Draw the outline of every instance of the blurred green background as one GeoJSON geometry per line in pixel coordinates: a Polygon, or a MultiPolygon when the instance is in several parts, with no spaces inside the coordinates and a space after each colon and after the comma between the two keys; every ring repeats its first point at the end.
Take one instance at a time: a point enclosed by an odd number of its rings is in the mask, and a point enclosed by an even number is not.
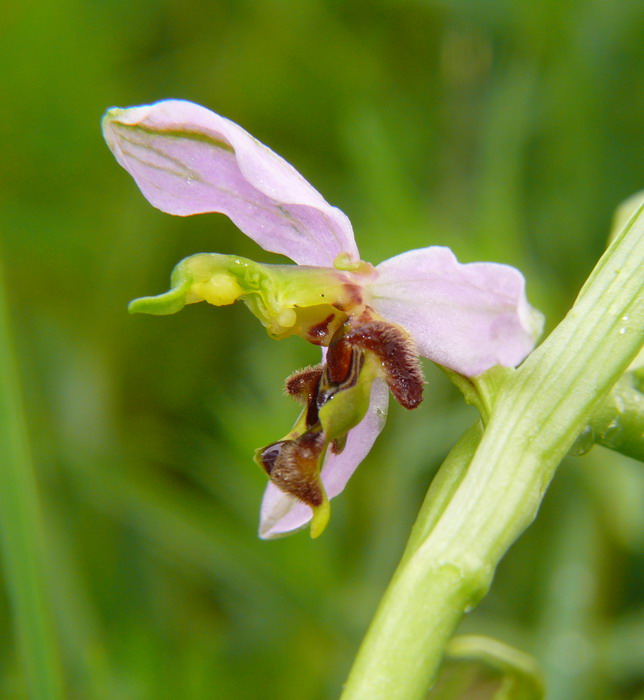
{"type": "MultiPolygon", "coordinates": [[[[351,217],[364,259],[376,263],[405,249],[433,244],[450,245],[462,261],[494,260],[515,265],[526,273],[530,300],[547,314],[548,330],[560,320],[604,247],[614,207],[643,185],[644,103],[644,5],[626,0],[526,0],[29,0],[4,5],[0,17],[1,253],[45,534],[46,585],[66,676],[66,697],[123,699],[174,698],[335,698],[403,547],[427,485],[450,447],[475,416],[440,372],[427,365],[426,402],[411,415],[392,404],[387,428],[342,497],[334,502],[332,524],[317,542],[304,533],[272,543],[256,539],[257,515],[265,478],[252,461],[253,450],[283,435],[298,411],[282,393],[283,378],[318,356],[298,338],[273,343],[241,305],[219,309],[197,304],[170,318],[127,316],[129,299],[166,290],[171,268],[182,257],[197,252],[233,253],[275,262],[219,215],[177,219],[153,210],[113,159],[100,136],[99,120],[106,107],[135,105],[170,97],[193,99],[235,120],[295,165],[327,198],[351,217]]],[[[538,657],[554,700],[644,698],[644,472],[641,465],[596,447],[589,455],[563,463],[536,522],[502,561],[492,592],[462,624],[463,631],[492,634],[538,657]]],[[[0,596],[0,697],[28,697],[9,597],[0,596]]]]}

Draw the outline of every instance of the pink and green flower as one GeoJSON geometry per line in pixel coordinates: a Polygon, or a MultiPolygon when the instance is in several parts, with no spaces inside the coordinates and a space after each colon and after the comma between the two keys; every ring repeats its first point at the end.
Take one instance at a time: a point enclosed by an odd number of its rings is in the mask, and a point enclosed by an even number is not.
{"type": "Polygon", "coordinates": [[[421,402],[423,380],[418,357],[425,357],[464,376],[473,377],[496,365],[516,366],[529,354],[541,330],[541,316],[526,302],[524,277],[515,268],[495,263],[459,263],[449,248],[434,246],[408,251],[374,266],[361,261],[350,222],[340,210],[330,205],[294,168],[236,124],[194,103],[171,99],[147,106],[109,110],[102,123],[106,141],[120,164],[132,175],[147,200],[161,211],[180,216],[211,212],[223,213],[265,250],[285,255],[298,265],[265,265],[235,256],[201,253],[185,259],[173,271],[170,292],[133,301],[130,310],[159,314],[174,313],[187,304],[204,300],[219,306],[242,300],[275,339],[297,334],[322,348],[322,364],[298,372],[286,381],[287,392],[304,406],[295,426],[283,438],[257,451],[256,459],[270,476],[260,515],[260,537],[272,538],[299,529],[310,521],[312,536],[322,533],[329,516],[329,500],[339,494],[373,445],[385,422],[389,390],[400,404],[411,409],[421,402]]]}

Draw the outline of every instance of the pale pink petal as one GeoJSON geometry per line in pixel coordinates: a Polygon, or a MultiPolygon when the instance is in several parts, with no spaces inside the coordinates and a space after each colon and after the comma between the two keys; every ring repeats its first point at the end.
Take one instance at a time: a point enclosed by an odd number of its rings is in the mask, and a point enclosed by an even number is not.
{"type": "Polygon", "coordinates": [[[338,253],[348,253],[352,259],[359,259],[350,221],[340,210],[332,206],[288,163],[236,124],[194,103],[178,100],[169,100],[126,110],[115,108],[108,111],[102,123],[105,139],[120,164],[132,175],[145,197],[156,207],[167,213],[183,216],[208,212],[224,213],[247,235],[267,250],[285,255],[299,264],[331,266],[338,253]]]}
{"type": "MultiPolygon", "coordinates": [[[[388,401],[388,389],[382,380],[376,378],[371,390],[370,406],[364,419],[349,432],[344,450],[338,456],[328,452],[321,474],[323,484],[330,499],[342,492],[355,470],[368,453],[385,423],[388,401]]],[[[310,508],[291,496],[284,494],[270,482],[266,489],[261,508],[259,534],[262,539],[273,539],[302,528],[311,520],[312,512],[310,508]]]]}
{"type": "Polygon", "coordinates": [[[376,311],[386,319],[405,327],[414,338],[419,354],[467,376],[475,376],[495,365],[517,366],[533,348],[542,326],[541,315],[529,306],[526,299],[524,277],[514,268],[496,263],[477,263],[461,264],[447,247],[429,247],[403,253],[377,265],[378,279],[371,284],[372,303],[376,311]]]}

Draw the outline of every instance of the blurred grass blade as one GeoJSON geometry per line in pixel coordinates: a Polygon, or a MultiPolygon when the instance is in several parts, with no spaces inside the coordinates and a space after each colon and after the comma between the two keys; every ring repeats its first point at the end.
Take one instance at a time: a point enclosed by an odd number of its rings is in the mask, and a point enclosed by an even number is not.
{"type": "Polygon", "coordinates": [[[480,664],[502,675],[503,681],[494,696],[494,700],[542,700],[544,696],[544,688],[542,674],[535,659],[527,654],[497,640],[487,637],[475,635],[454,637],[447,646],[446,651],[447,658],[454,661],[468,662],[480,664]]]}
{"type": "Polygon", "coordinates": [[[34,473],[30,456],[16,361],[12,346],[8,310],[4,295],[3,275],[0,267],[0,527],[4,572],[19,650],[26,678],[26,688],[32,698],[52,700],[63,697],[61,668],[50,603],[45,582],[44,549],[43,534],[34,473]]]}

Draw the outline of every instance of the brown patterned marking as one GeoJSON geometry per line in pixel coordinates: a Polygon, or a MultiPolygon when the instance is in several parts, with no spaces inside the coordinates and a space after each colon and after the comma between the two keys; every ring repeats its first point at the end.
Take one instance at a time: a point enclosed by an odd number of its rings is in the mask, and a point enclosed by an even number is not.
{"type": "Polygon", "coordinates": [[[282,491],[295,497],[311,507],[317,507],[321,505],[324,499],[323,493],[319,479],[319,462],[324,446],[324,436],[320,430],[310,430],[294,440],[285,440],[274,443],[257,452],[257,460],[267,473],[272,483],[282,491]]]}
{"type": "Polygon", "coordinates": [[[374,320],[351,328],[344,336],[345,340],[350,343],[376,354],[380,360],[385,374],[385,379],[396,400],[405,408],[412,409],[418,406],[422,402],[423,380],[423,375],[413,343],[407,334],[401,329],[396,326],[382,321],[374,320]]]}
{"type": "Polygon", "coordinates": [[[351,324],[355,327],[368,323],[376,319],[375,313],[370,306],[365,306],[365,307],[359,316],[354,316],[351,324]]]}
{"type": "Polygon", "coordinates": [[[342,296],[348,300],[344,303],[339,301],[333,302],[333,306],[342,311],[349,311],[361,305],[363,300],[361,286],[347,282],[342,285],[343,292],[342,296]]]}
{"type": "Polygon", "coordinates": [[[307,334],[314,340],[323,340],[328,336],[329,332],[329,326],[335,318],[335,314],[331,312],[324,320],[308,329],[307,334]]]}

